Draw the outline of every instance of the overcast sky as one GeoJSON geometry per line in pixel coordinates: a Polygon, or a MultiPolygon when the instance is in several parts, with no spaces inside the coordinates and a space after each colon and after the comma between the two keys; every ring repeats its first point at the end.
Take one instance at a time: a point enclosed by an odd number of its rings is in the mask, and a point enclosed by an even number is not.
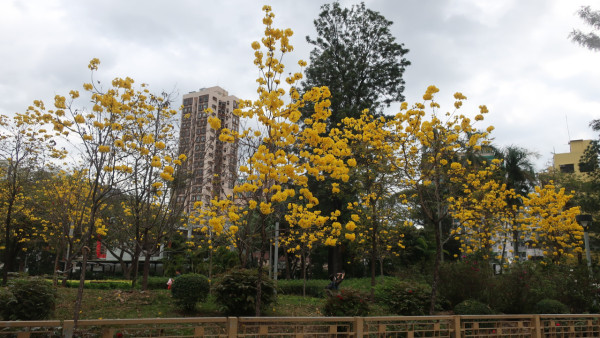
{"type": "MultiPolygon", "coordinates": [[[[433,84],[440,88],[439,96],[443,109],[450,108],[451,95],[458,90],[470,99],[464,107],[465,113],[475,113],[479,104],[486,104],[490,111],[485,122],[495,126],[494,143],[501,146],[518,145],[541,155],[535,162],[538,169],[551,162],[553,152],[568,152],[568,140],[597,138],[588,126],[591,119],[600,118],[600,53],[587,50],[569,41],[566,36],[574,28],[588,29],[575,14],[583,4],[600,10],[600,2],[580,2],[576,0],[366,0],[366,7],[378,11],[393,22],[392,31],[397,40],[411,51],[405,56],[412,64],[405,72],[406,89],[405,95],[409,103],[420,101],[427,86],[433,84]]],[[[249,44],[263,35],[262,2],[243,0],[202,1],[198,0],[134,0],[71,1],[61,0],[3,0],[0,5],[0,114],[24,112],[34,99],[43,99],[50,107],[55,94],[65,95],[72,89],[78,89],[91,78],[87,65],[94,56],[102,61],[97,79],[107,82],[117,76],[134,78],[137,83],[148,83],[153,91],[177,91],[179,95],[217,84],[240,98],[255,99],[257,72],[252,62],[254,54],[249,44]]],[[[305,39],[306,35],[315,36],[314,21],[324,0],[272,0],[270,4],[276,14],[274,26],[294,29],[292,41],[296,51],[285,60],[308,59],[310,48],[305,39]]],[[[388,111],[393,114],[400,107],[397,102],[388,111]]],[[[351,6],[355,1],[341,1],[342,5],[351,6]]]]}

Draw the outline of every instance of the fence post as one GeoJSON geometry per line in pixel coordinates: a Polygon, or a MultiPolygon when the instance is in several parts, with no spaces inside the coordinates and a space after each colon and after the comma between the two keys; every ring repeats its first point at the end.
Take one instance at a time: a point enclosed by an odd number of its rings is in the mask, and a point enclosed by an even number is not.
{"type": "Polygon", "coordinates": [[[453,321],[454,331],[454,338],[459,338],[462,336],[461,333],[461,323],[460,316],[458,315],[454,315],[453,321]]]}
{"type": "Polygon", "coordinates": [[[72,320],[66,320],[63,322],[62,333],[63,337],[67,338],[71,338],[73,337],[74,325],[74,321],[72,320]]]}
{"type": "Polygon", "coordinates": [[[236,317],[227,317],[228,337],[231,338],[236,338],[238,334],[238,318],[236,317]]]}
{"type": "Polygon", "coordinates": [[[363,337],[363,333],[364,319],[363,317],[354,317],[354,327],[355,337],[357,338],[361,338],[363,337]]]}
{"type": "Polygon", "coordinates": [[[534,320],[535,334],[535,338],[542,338],[542,329],[541,324],[540,315],[534,315],[534,320]]]}

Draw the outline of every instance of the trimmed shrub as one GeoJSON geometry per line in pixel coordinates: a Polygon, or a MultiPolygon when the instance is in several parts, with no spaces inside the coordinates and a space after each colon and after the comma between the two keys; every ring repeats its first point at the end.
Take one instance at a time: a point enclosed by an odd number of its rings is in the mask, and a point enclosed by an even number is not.
{"type": "Polygon", "coordinates": [[[210,288],[208,280],[205,276],[197,274],[186,274],[175,278],[171,287],[172,296],[175,300],[176,305],[186,311],[194,311],[197,302],[205,300],[209,292],[210,288]]]}
{"type": "Polygon", "coordinates": [[[462,302],[456,305],[454,309],[455,314],[462,315],[484,315],[493,314],[493,312],[489,306],[477,300],[470,299],[462,302]]]}
{"type": "MultiPolygon", "coordinates": [[[[131,289],[131,281],[125,280],[86,280],[84,283],[84,288],[87,289],[104,289],[102,290],[115,289],[126,290],[131,289]]],[[[67,280],[67,287],[72,288],[78,288],[80,281],[78,280],[67,280]]],[[[138,285],[140,284],[138,280],[138,285]]]]}
{"type": "Polygon", "coordinates": [[[0,288],[0,314],[1,320],[6,321],[10,320],[11,311],[12,307],[16,305],[17,300],[13,293],[7,288],[0,288]]]}
{"type": "Polygon", "coordinates": [[[17,302],[13,302],[10,308],[10,320],[40,320],[48,318],[53,312],[55,308],[56,298],[56,291],[50,282],[40,278],[33,278],[31,279],[19,279],[10,281],[8,289],[14,296],[17,302]]]}
{"type": "MultiPolygon", "coordinates": [[[[256,270],[243,270],[235,270],[225,275],[215,288],[216,301],[221,309],[226,315],[241,316],[254,315],[255,313],[258,274],[256,270]]],[[[265,310],[269,305],[275,301],[274,289],[275,290],[274,282],[266,276],[263,275],[261,286],[261,312],[265,310]]]]}
{"type": "Polygon", "coordinates": [[[450,303],[452,307],[467,299],[477,299],[481,301],[488,302],[491,298],[491,290],[494,286],[495,281],[491,266],[484,260],[478,259],[474,257],[467,257],[462,261],[445,263],[440,268],[439,294],[450,303]]]}
{"type": "Polygon", "coordinates": [[[349,289],[345,289],[340,292],[341,293],[328,295],[327,300],[323,309],[323,313],[327,316],[367,316],[370,310],[368,297],[367,295],[357,291],[349,289]]]}
{"type": "MultiPolygon", "coordinates": [[[[148,288],[149,290],[153,290],[166,289],[167,287],[167,283],[169,279],[169,277],[148,277],[148,288]]],[[[140,289],[141,287],[141,279],[137,285],[140,289]]]]}
{"type": "Polygon", "coordinates": [[[539,296],[538,291],[549,292],[552,288],[546,288],[546,281],[540,280],[539,275],[534,264],[528,262],[524,263],[518,263],[511,265],[510,269],[506,269],[501,275],[497,275],[493,288],[495,296],[490,299],[490,305],[496,310],[502,313],[509,314],[514,314],[531,313],[535,304],[540,300],[548,297],[539,296]]]}
{"type": "MultiPolygon", "coordinates": [[[[297,280],[279,280],[277,285],[278,289],[278,293],[289,295],[302,295],[303,285],[303,279],[297,280]]],[[[311,297],[320,298],[324,296],[324,287],[331,282],[328,280],[306,280],[306,295],[311,297]]]]}
{"type": "Polygon", "coordinates": [[[543,299],[536,304],[534,308],[534,313],[541,314],[568,314],[569,310],[566,305],[557,300],[549,299],[543,299]]]}
{"type": "Polygon", "coordinates": [[[406,281],[389,281],[376,289],[376,301],[384,305],[394,314],[410,316],[413,315],[423,315],[428,314],[430,303],[431,287],[427,284],[404,282],[406,281]]]}

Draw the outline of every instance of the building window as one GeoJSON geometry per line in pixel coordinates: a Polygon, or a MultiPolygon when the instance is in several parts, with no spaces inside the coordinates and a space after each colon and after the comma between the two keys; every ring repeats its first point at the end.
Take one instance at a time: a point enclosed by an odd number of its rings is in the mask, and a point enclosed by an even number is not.
{"type": "Polygon", "coordinates": [[[574,173],[574,164],[562,164],[564,165],[560,165],[560,171],[563,173],[574,173]]]}

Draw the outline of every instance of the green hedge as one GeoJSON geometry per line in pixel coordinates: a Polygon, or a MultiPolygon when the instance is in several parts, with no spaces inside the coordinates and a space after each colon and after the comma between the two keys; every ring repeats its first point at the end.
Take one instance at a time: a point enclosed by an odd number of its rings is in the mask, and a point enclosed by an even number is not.
{"type": "MultiPolygon", "coordinates": [[[[113,289],[126,290],[131,289],[131,280],[86,280],[83,288],[90,289],[113,289]]],[[[167,282],[170,277],[148,277],[148,289],[152,290],[163,289],[167,289],[167,282]]],[[[80,281],[78,280],[67,280],[67,287],[74,288],[78,288],[80,281]]],[[[136,283],[136,289],[141,289],[142,284],[142,280],[138,279],[136,283]]]]}
{"type": "MultiPolygon", "coordinates": [[[[131,281],[125,280],[86,280],[84,284],[84,288],[89,289],[131,289],[131,281]]],[[[80,280],[67,280],[67,287],[74,288],[79,288],[80,280]]]]}
{"type": "MultiPolygon", "coordinates": [[[[297,295],[302,296],[303,292],[303,280],[278,280],[277,285],[278,293],[285,295],[297,295]]],[[[315,297],[319,298],[325,296],[325,287],[329,284],[329,280],[306,280],[306,296],[315,297]]]]}

